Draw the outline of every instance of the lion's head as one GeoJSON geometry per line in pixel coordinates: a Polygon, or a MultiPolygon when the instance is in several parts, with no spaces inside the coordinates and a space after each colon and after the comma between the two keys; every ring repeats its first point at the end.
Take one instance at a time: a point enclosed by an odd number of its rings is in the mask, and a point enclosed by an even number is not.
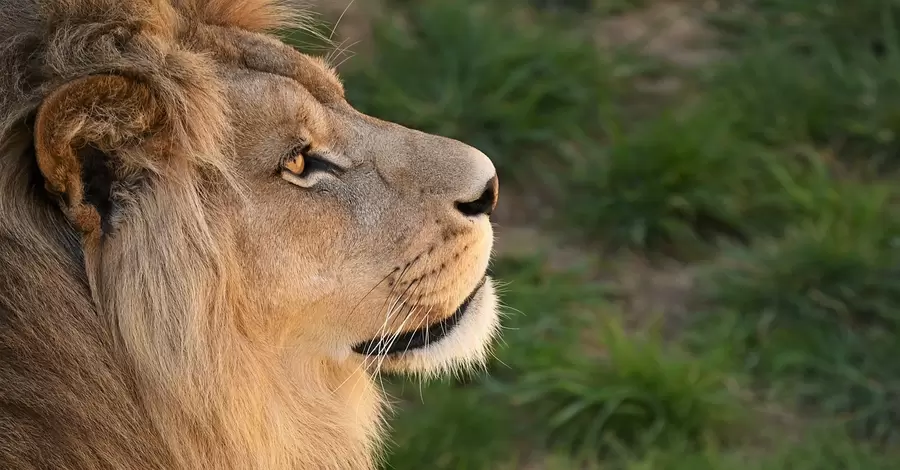
{"type": "MultiPolygon", "coordinates": [[[[416,131],[362,114],[346,101],[339,77],[324,61],[300,53],[265,31],[285,24],[291,10],[267,0],[4,0],[0,2],[0,104],[2,216],[17,214],[16,228],[4,227],[47,249],[77,253],[82,273],[66,273],[74,280],[84,278],[91,305],[109,321],[112,347],[126,355],[140,385],[154,388],[162,409],[195,392],[208,398],[224,389],[253,388],[235,379],[265,382],[275,388],[298,386],[288,371],[306,378],[330,375],[320,394],[339,393],[334,386],[375,365],[391,370],[427,373],[480,362],[498,323],[497,301],[487,269],[492,247],[491,213],[498,201],[498,183],[494,167],[486,155],[461,142],[416,131]]],[[[312,414],[337,413],[325,398],[312,414]]],[[[159,418],[156,427],[175,426],[182,418],[159,418]]],[[[325,416],[320,432],[341,418],[325,416]]]]}
{"type": "MultiPolygon", "coordinates": [[[[96,241],[97,261],[103,269],[103,254],[136,245],[136,237],[165,236],[166,228],[158,226],[201,215],[209,226],[183,227],[214,246],[231,254],[239,269],[242,283],[254,305],[239,318],[249,337],[341,360],[351,354],[382,356],[397,369],[427,370],[480,358],[496,323],[496,301],[486,270],[492,246],[492,230],[488,217],[498,201],[497,177],[491,161],[479,151],[456,140],[426,134],[362,114],[348,104],[336,74],[324,62],[298,52],[271,37],[175,11],[182,23],[175,29],[159,31],[143,25],[110,24],[84,45],[100,52],[94,59],[88,54],[58,60],[88,60],[84,72],[49,85],[35,116],[36,159],[50,191],[61,196],[61,207],[88,242],[96,241]],[[100,63],[112,59],[108,54],[121,54],[122,68],[100,63]],[[160,59],[160,64],[141,64],[137,59],[160,59]]],[[[117,279],[107,279],[95,288],[106,291],[117,279]]],[[[147,251],[132,262],[164,254],[147,251]]]]}

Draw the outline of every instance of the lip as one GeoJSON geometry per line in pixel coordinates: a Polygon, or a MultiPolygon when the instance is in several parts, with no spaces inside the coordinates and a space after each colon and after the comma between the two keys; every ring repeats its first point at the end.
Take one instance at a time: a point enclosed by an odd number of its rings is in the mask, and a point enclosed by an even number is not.
{"type": "Polygon", "coordinates": [[[399,354],[422,348],[439,341],[448,335],[458,324],[461,319],[468,313],[472,302],[486,282],[488,276],[484,276],[478,284],[456,310],[453,314],[436,323],[414,330],[402,333],[391,341],[391,337],[380,337],[357,344],[352,349],[355,353],[371,356],[387,356],[399,354]]]}

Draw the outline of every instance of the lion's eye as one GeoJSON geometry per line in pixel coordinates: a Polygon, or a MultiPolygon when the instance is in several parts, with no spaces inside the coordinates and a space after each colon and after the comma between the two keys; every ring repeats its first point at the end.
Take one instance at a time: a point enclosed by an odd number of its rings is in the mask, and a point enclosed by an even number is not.
{"type": "Polygon", "coordinates": [[[320,156],[313,153],[310,146],[306,145],[301,148],[294,149],[282,160],[281,167],[281,173],[283,178],[296,185],[303,187],[310,187],[315,185],[324,175],[329,174],[337,176],[344,172],[343,168],[328,160],[320,156]]]}

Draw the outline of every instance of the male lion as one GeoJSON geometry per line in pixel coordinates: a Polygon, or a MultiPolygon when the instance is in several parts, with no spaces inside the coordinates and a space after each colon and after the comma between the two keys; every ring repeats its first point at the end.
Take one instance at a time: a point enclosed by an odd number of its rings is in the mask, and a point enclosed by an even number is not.
{"type": "Polygon", "coordinates": [[[270,33],[287,22],[289,10],[269,0],[0,0],[0,469],[368,469],[377,466],[383,404],[371,376],[380,369],[427,374],[480,363],[497,326],[497,301],[486,271],[493,241],[489,215],[497,203],[498,189],[494,166],[485,155],[460,142],[419,132],[360,114],[345,101],[340,81],[322,61],[296,52],[270,33]]]}

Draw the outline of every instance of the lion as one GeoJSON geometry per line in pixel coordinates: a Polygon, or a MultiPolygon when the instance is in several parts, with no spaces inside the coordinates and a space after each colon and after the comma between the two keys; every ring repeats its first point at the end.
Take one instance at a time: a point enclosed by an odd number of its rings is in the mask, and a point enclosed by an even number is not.
{"type": "Polygon", "coordinates": [[[277,34],[310,18],[274,0],[0,0],[0,469],[373,469],[382,460],[389,405],[375,378],[380,371],[428,376],[483,366],[499,327],[498,300],[488,269],[494,242],[490,217],[498,202],[498,178],[490,158],[470,145],[364,115],[347,102],[339,76],[323,59],[298,52],[277,34]]]}

